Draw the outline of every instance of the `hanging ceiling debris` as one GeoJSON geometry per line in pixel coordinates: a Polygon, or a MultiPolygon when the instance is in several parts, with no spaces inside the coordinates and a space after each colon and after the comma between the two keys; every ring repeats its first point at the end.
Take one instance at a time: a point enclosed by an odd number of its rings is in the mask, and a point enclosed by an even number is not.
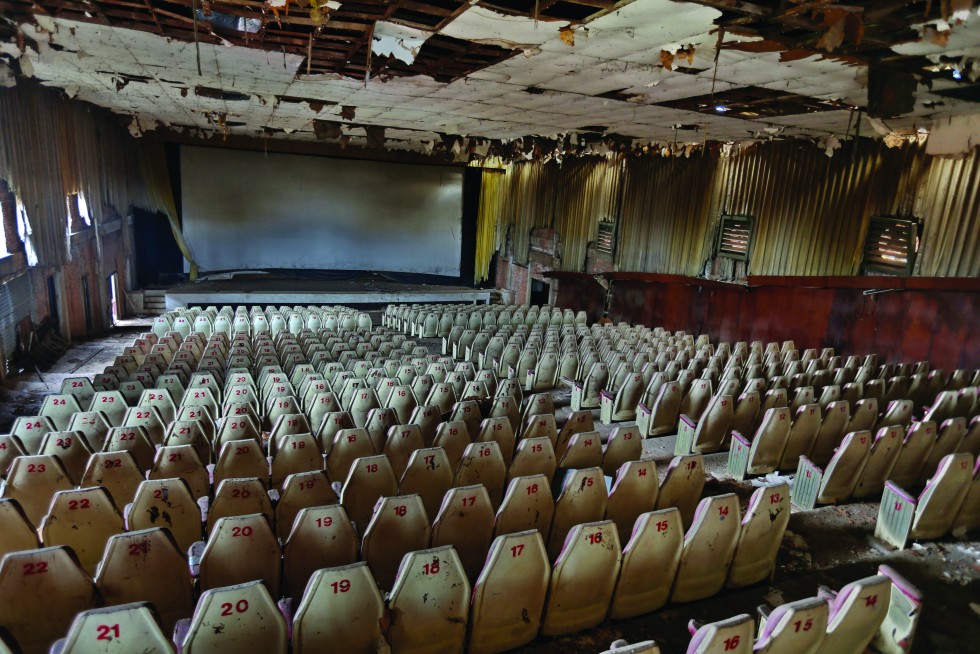
{"type": "Polygon", "coordinates": [[[847,139],[857,133],[876,136],[916,134],[938,123],[980,113],[980,16],[976,0],[688,0],[169,0],[0,0],[0,67],[135,119],[134,125],[209,135],[314,140],[442,153],[458,160],[477,154],[540,157],[611,151],[664,152],[648,144],[745,142],[761,138],[847,139]]]}

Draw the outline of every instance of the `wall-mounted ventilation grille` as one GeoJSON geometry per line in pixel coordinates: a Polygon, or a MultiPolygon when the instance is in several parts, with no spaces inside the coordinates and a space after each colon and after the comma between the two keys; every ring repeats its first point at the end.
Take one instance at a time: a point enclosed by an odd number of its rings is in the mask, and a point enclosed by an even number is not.
{"type": "Polygon", "coordinates": [[[863,271],[897,275],[910,275],[914,264],[917,224],[913,221],[889,217],[872,217],[870,223],[865,243],[863,266],[863,271]]]}
{"type": "Polygon", "coordinates": [[[753,234],[753,218],[749,216],[743,216],[723,215],[716,245],[716,255],[722,257],[744,261],[748,260],[751,249],[753,234]]]}
{"type": "Polygon", "coordinates": [[[596,250],[608,254],[613,254],[615,243],[615,222],[604,220],[599,222],[598,227],[598,234],[596,242],[596,250]]]}

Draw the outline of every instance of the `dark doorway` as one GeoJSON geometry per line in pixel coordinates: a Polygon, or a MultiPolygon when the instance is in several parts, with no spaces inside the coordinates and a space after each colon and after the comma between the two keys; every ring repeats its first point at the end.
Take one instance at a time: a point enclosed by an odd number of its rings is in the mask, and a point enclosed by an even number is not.
{"type": "Polygon", "coordinates": [[[47,276],[47,287],[48,313],[55,330],[61,334],[60,317],[58,307],[58,301],[56,281],[54,276],[47,276]]]}
{"type": "Polygon", "coordinates": [[[170,284],[183,279],[183,258],[172,232],[169,220],[163,213],[152,213],[135,209],[134,216],[135,265],[138,286],[142,288],[160,284],[170,284]]]}
{"type": "Polygon", "coordinates": [[[81,280],[82,295],[85,323],[86,333],[90,333],[93,331],[92,312],[88,279],[88,275],[82,275],[81,280]]]}
{"type": "Polygon", "coordinates": [[[530,304],[533,305],[545,305],[549,303],[550,297],[550,284],[533,278],[531,283],[530,304]]]}

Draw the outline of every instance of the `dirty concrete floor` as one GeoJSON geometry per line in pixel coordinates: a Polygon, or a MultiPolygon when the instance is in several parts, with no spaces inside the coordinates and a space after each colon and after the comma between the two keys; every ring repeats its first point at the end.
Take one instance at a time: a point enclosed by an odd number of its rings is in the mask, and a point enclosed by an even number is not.
{"type": "MultiPolygon", "coordinates": [[[[755,608],[764,603],[791,601],[813,596],[821,584],[836,589],[849,582],[873,574],[880,563],[889,563],[922,591],[926,602],[912,652],[919,654],[965,654],[976,651],[976,643],[980,641],[980,541],[975,533],[970,540],[947,539],[913,545],[904,551],[885,553],[873,547],[870,540],[878,510],[877,502],[858,502],[806,511],[793,510],[772,583],[720,593],[710,599],[683,605],[670,605],[650,615],[627,620],[609,621],[595,629],[565,637],[541,638],[518,651],[526,654],[593,653],[607,648],[612,641],[622,638],[630,642],[655,639],[665,654],[684,652],[690,639],[686,626],[689,619],[705,622],[727,618],[743,612],[755,615],[755,608]]],[[[119,327],[106,337],[75,344],[47,373],[23,375],[10,381],[0,397],[0,432],[6,432],[15,417],[35,414],[47,393],[57,392],[64,377],[97,374],[138,334],[149,329],[149,323],[136,321],[119,327]]],[[[727,453],[705,456],[707,479],[704,496],[730,492],[738,493],[744,508],[754,487],[748,482],[733,482],[726,474],[727,453]]],[[[674,435],[644,441],[644,458],[656,461],[661,480],[673,455],[674,435]]],[[[570,393],[566,390],[552,391],[560,424],[569,413],[570,393]]],[[[599,424],[596,411],[596,426],[605,438],[613,427],[599,424]]],[[[431,351],[438,351],[437,339],[424,339],[431,351]]]]}

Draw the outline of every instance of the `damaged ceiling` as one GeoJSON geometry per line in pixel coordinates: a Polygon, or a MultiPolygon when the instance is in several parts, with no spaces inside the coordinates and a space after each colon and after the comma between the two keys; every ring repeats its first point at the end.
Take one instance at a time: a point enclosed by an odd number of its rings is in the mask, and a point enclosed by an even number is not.
{"type": "Polygon", "coordinates": [[[505,142],[524,137],[611,139],[632,143],[726,141],[792,137],[823,138],[860,134],[909,134],[938,125],[969,135],[980,111],[980,15],[975,0],[851,0],[846,4],[820,0],[623,0],[178,0],[163,2],[144,0],[0,0],[0,57],[13,71],[76,97],[133,117],[133,133],[162,128],[215,134],[337,141],[346,144],[420,150],[463,148],[448,135],[505,142]]]}

